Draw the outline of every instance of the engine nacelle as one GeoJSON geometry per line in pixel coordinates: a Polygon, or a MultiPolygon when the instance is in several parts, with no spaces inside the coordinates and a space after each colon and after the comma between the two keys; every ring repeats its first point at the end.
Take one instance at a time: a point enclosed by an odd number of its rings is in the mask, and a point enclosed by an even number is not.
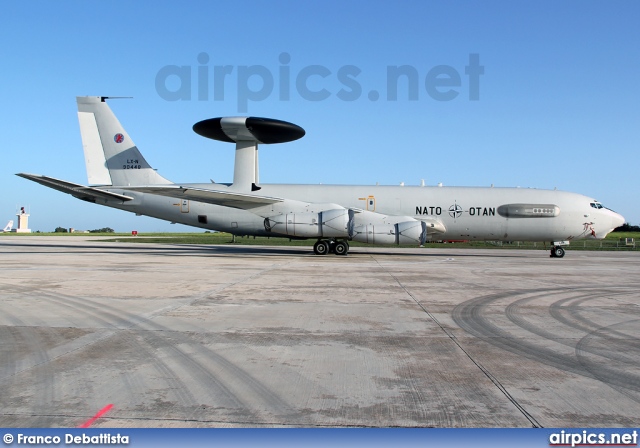
{"type": "Polygon", "coordinates": [[[396,244],[397,238],[395,225],[391,224],[381,224],[377,225],[363,225],[354,227],[351,237],[352,240],[370,244],[396,244]]]}
{"type": "Polygon", "coordinates": [[[265,218],[264,225],[267,231],[277,234],[302,238],[342,238],[367,243],[390,244],[424,244],[427,238],[427,226],[425,222],[406,217],[393,217],[369,211],[349,209],[330,209],[319,212],[312,212],[290,213],[265,218]],[[399,219],[407,219],[399,223],[393,222],[399,219]]]}
{"type": "Polygon", "coordinates": [[[265,229],[269,232],[285,235],[306,238],[348,238],[349,211],[345,209],[333,209],[316,213],[306,213],[284,214],[269,218],[265,218],[264,223],[265,229]]]}
{"type": "Polygon", "coordinates": [[[351,238],[356,241],[372,244],[416,244],[423,245],[427,238],[427,226],[425,222],[417,221],[408,221],[394,224],[363,225],[354,227],[351,238]]]}
{"type": "Polygon", "coordinates": [[[332,210],[324,211],[320,213],[321,228],[322,236],[329,238],[344,238],[349,236],[350,211],[346,209],[334,209],[332,210]]]}
{"type": "Polygon", "coordinates": [[[307,238],[315,238],[321,236],[319,217],[319,213],[299,213],[297,214],[285,214],[270,218],[265,218],[264,223],[265,230],[278,234],[292,236],[307,238]]]}
{"type": "Polygon", "coordinates": [[[396,224],[397,236],[397,244],[416,244],[423,245],[427,238],[427,224],[422,221],[409,221],[396,224]]]}

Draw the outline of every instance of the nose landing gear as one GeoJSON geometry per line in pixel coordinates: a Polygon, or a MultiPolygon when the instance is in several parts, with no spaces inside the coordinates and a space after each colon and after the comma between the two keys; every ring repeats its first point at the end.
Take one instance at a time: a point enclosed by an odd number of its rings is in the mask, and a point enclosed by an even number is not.
{"type": "Polygon", "coordinates": [[[560,246],[555,246],[551,247],[550,256],[552,258],[560,258],[564,257],[565,253],[565,250],[560,246]]]}

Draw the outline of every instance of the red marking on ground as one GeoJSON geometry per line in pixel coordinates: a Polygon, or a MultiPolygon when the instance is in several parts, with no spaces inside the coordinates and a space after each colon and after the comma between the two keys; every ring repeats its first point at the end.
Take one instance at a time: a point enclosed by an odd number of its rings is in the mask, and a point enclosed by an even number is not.
{"type": "Polygon", "coordinates": [[[112,409],[113,405],[114,404],[109,404],[103,408],[99,411],[91,418],[81,425],[80,424],[79,428],[87,428],[93,424],[94,422],[105,414],[112,409]]]}

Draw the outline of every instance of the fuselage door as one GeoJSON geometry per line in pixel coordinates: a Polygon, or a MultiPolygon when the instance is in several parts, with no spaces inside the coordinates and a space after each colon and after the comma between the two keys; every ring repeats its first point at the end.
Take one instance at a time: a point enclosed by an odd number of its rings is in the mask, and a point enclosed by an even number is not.
{"type": "Polygon", "coordinates": [[[376,208],[376,204],[375,197],[373,196],[369,196],[367,199],[366,209],[369,211],[374,212],[376,208]]]}
{"type": "Polygon", "coordinates": [[[181,213],[189,213],[189,200],[182,200],[181,203],[181,213]]]}

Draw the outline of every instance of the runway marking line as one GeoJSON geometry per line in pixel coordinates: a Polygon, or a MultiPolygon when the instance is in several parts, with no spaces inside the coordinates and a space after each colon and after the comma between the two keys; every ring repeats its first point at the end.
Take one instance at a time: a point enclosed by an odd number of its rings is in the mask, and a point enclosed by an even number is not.
{"type": "Polygon", "coordinates": [[[111,410],[113,406],[113,404],[109,404],[103,408],[99,411],[91,418],[81,425],[80,424],[79,428],[87,428],[92,425],[95,421],[111,410]]]}

